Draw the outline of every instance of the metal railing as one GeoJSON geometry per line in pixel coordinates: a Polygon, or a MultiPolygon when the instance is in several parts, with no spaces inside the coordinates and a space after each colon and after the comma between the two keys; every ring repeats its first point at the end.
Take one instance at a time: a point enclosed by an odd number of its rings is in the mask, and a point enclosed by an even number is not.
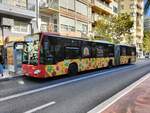
{"type": "Polygon", "coordinates": [[[110,5],[105,2],[104,2],[100,0],[92,0],[95,2],[92,2],[98,5],[99,3],[110,9],[112,9],[112,7],[110,7],[110,5]]]}
{"type": "Polygon", "coordinates": [[[56,1],[52,2],[48,2],[50,3],[44,2],[40,2],[40,8],[48,8],[57,9],[58,11],[59,7],[58,2],[54,2],[56,1]]]}
{"type": "Polygon", "coordinates": [[[95,13],[93,14],[92,15],[92,22],[98,21],[99,20],[103,18],[101,15],[95,13]]]}
{"type": "Polygon", "coordinates": [[[9,7],[9,6],[16,7],[21,9],[28,10],[35,11],[35,6],[36,8],[35,4],[25,3],[27,2],[20,2],[22,1],[18,2],[14,0],[7,1],[5,0],[0,0],[0,4],[1,4],[5,5],[9,7]]]}

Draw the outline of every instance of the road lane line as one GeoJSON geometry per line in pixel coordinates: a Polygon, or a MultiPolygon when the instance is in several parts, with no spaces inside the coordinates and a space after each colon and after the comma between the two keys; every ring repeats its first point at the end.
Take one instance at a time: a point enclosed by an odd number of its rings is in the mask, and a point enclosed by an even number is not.
{"type": "Polygon", "coordinates": [[[121,70],[130,68],[131,70],[131,67],[133,67],[133,66],[129,66],[127,67],[120,68],[118,69],[114,69],[112,70],[99,73],[89,75],[89,76],[82,77],[75,79],[67,81],[52,85],[43,87],[41,88],[36,89],[20,93],[12,95],[5,97],[0,98],[0,102],[1,102],[12,99],[27,95],[35,93],[49,89],[64,85],[79,81],[84,80],[91,78],[93,78],[99,75],[108,74],[109,73],[116,72],[121,70]]]}
{"type": "Polygon", "coordinates": [[[110,98],[99,105],[94,108],[88,112],[86,113],[102,113],[104,111],[116,102],[124,96],[126,95],[139,85],[143,82],[149,78],[150,78],[150,74],[148,74],[146,75],[132,84],[121,91],[110,98]]]}
{"type": "Polygon", "coordinates": [[[57,103],[55,101],[54,102],[53,100],[52,102],[42,105],[32,109],[25,112],[23,113],[34,113],[39,110],[46,108],[57,103]]]}

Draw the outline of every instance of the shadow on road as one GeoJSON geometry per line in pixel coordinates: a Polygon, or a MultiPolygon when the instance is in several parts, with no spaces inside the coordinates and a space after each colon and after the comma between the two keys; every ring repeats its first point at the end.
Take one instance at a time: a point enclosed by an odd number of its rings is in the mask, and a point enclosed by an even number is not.
{"type": "Polygon", "coordinates": [[[54,77],[44,78],[37,78],[25,76],[21,77],[23,78],[23,80],[27,81],[31,81],[37,83],[41,83],[50,82],[58,80],[62,80],[65,79],[66,81],[66,79],[70,80],[70,78],[74,78],[72,77],[76,78],[80,77],[85,76],[94,72],[100,72],[98,71],[102,72],[110,70],[119,68],[127,66],[133,65],[135,64],[129,64],[125,65],[122,65],[109,68],[108,67],[106,68],[97,69],[86,71],[80,72],[76,75],[67,75],[69,74],[54,77]]]}

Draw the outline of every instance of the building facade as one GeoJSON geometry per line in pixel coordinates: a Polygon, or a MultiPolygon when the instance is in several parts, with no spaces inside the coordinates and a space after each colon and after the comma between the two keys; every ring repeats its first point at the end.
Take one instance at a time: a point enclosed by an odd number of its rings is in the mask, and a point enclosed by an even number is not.
{"type": "Polygon", "coordinates": [[[119,11],[122,12],[126,12],[130,14],[132,19],[134,23],[132,30],[131,28],[132,35],[133,41],[132,39],[133,46],[134,44],[137,48],[137,52],[140,54],[142,54],[143,33],[144,28],[143,25],[144,19],[143,21],[144,5],[144,1],[142,0],[118,0],[119,7],[119,11]]]}
{"type": "Polygon", "coordinates": [[[118,3],[114,0],[92,0],[92,26],[93,30],[94,30],[96,23],[96,22],[102,18],[104,17],[102,16],[106,16],[117,15],[118,11],[118,3]]]}
{"type": "Polygon", "coordinates": [[[112,15],[117,14],[118,7],[118,3],[114,0],[40,0],[39,23],[39,31],[59,32],[60,34],[65,35],[69,35],[79,37],[86,37],[86,35],[89,36],[92,34],[93,37],[94,33],[93,35],[94,30],[96,21],[98,21],[102,16],[107,15],[112,15]]]}
{"type": "Polygon", "coordinates": [[[53,32],[57,32],[61,34],[62,35],[73,36],[77,37],[81,37],[81,35],[91,32],[91,23],[92,25],[91,16],[91,0],[40,0],[39,7],[39,31],[53,32]]]}
{"type": "Polygon", "coordinates": [[[6,37],[9,37],[9,40],[15,41],[16,40],[20,40],[21,37],[27,34],[31,33],[32,27],[32,23],[31,25],[32,19],[36,17],[35,7],[36,5],[35,1],[25,0],[0,0],[0,38],[4,40],[5,40],[6,37]]]}

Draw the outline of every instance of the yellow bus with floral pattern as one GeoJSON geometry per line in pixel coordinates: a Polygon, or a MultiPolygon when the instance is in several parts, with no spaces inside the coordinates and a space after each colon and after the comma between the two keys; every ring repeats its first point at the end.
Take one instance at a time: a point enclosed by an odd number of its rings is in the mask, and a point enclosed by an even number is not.
{"type": "MultiPolygon", "coordinates": [[[[115,53],[115,51],[116,45],[115,45],[111,43],[99,41],[91,41],[70,37],[66,37],[58,35],[60,34],[50,33],[36,33],[38,34],[29,35],[25,37],[26,44],[24,45],[23,60],[22,68],[23,72],[24,75],[39,78],[45,78],[63,75],[65,74],[74,75],[78,73],[79,72],[91,70],[100,68],[109,67],[115,66],[117,61],[115,58],[123,59],[121,60],[120,60],[118,65],[128,63],[131,63],[133,60],[129,58],[129,56],[126,57],[130,59],[130,62],[128,61],[129,62],[123,61],[126,59],[125,56],[120,56],[122,52],[115,53]],[[120,57],[116,56],[119,55],[120,57]]],[[[117,48],[121,50],[120,46],[118,44],[117,48]]]]}

